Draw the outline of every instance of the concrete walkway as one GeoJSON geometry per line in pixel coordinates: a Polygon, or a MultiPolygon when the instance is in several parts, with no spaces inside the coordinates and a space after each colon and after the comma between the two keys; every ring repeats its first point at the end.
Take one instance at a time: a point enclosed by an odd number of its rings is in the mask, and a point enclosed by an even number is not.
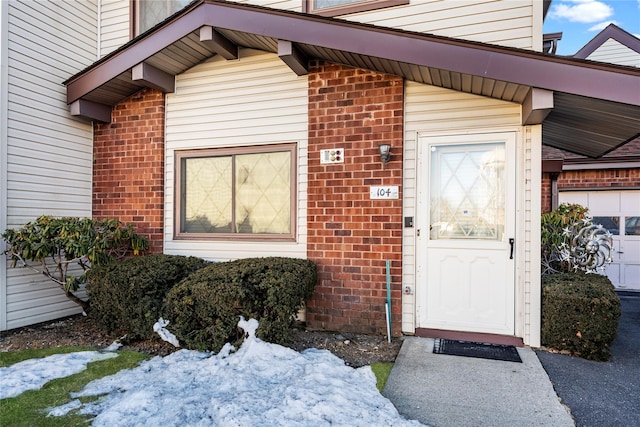
{"type": "Polygon", "coordinates": [[[382,395],[390,399],[402,415],[434,427],[488,426],[493,427],[510,426],[575,426],[570,413],[559,401],[548,376],[534,352],[527,348],[517,348],[523,363],[508,362],[466,357],[433,354],[434,339],[406,337],[382,395]]]}

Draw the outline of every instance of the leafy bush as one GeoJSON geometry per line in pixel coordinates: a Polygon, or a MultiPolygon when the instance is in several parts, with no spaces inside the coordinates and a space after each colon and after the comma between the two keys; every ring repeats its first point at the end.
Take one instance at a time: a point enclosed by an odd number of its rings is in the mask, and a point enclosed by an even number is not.
{"type": "Polygon", "coordinates": [[[574,204],[562,204],[554,211],[542,215],[541,222],[541,258],[542,274],[553,274],[565,272],[580,271],[592,273],[605,269],[606,265],[612,262],[611,253],[613,246],[612,234],[599,224],[593,224],[587,208],[574,204]]]}
{"type": "Polygon", "coordinates": [[[610,347],[616,336],[619,318],[621,314],[620,301],[609,279],[603,275],[579,273],[566,273],[543,276],[542,301],[542,318],[541,339],[543,345],[559,350],[565,350],[590,360],[608,360],[610,356],[610,347]]]}
{"type": "Polygon", "coordinates": [[[119,263],[94,268],[88,272],[87,290],[92,302],[90,314],[95,319],[97,324],[110,333],[126,333],[132,338],[150,338],[154,336],[153,326],[160,316],[163,303],[167,292],[181,280],[208,263],[200,258],[157,254],[141,257],[131,258],[119,263]]]}
{"type": "Polygon", "coordinates": [[[74,294],[85,281],[85,272],[92,267],[108,264],[131,253],[137,255],[149,248],[147,239],[138,235],[132,225],[125,225],[115,219],[105,219],[99,220],[88,218],[66,217],[58,218],[44,215],[18,229],[6,229],[1,236],[7,242],[8,248],[3,252],[11,257],[14,267],[18,264],[43,274],[63,289],[66,296],[86,310],[89,304],[74,294]],[[83,274],[77,277],[69,273],[69,267],[76,264],[82,268],[83,274]],[[39,264],[38,269],[26,261],[33,261],[39,264]]]}
{"type": "Polygon", "coordinates": [[[268,258],[253,258],[212,264],[194,273],[173,288],[168,294],[163,312],[164,318],[171,321],[169,328],[183,344],[191,348],[219,351],[226,342],[235,342],[242,336],[238,333],[237,324],[240,316],[257,319],[260,323],[257,333],[259,338],[276,343],[285,343],[291,328],[294,324],[294,317],[305,301],[311,297],[317,280],[316,266],[311,261],[299,259],[272,257],[268,258]]]}
{"type": "Polygon", "coordinates": [[[563,272],[569,272],[573,271],[571,263],[563,257],[561,253],[561,249],[567,246],[567,238],[569,233],[576,234],[571,231],[576,231],[589,220],[588,213],[588,209],[578,204],[566,204],[562,203],[556,210],[543,214],[541,218],[541,239],[542,261],[542,274],[549,274],[563,272]]]}

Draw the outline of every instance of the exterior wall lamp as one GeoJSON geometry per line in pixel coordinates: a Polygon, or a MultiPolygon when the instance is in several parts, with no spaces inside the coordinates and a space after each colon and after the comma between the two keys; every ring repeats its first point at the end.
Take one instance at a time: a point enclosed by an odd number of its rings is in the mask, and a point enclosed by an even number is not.
{"type": "Polygon", "coordinates": [[[380,159],[384,166],[390,159],[391,155],[390,151],[391,147],[391,145],[389,144],[380,144],[379,147],[380,159]]]}

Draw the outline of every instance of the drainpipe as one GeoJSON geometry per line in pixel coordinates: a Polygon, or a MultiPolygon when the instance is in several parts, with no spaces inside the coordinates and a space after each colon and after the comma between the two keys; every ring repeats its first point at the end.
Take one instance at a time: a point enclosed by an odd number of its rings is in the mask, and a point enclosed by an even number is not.
{"type": "Polygon", "coordinates": [[[551,187],[550,202],[551,210],[557,209],[559,197],[558,196],[558,178],[563,169],[563,160],[542,160],[542,172],[549,174],[551,182],[551,187]]]}

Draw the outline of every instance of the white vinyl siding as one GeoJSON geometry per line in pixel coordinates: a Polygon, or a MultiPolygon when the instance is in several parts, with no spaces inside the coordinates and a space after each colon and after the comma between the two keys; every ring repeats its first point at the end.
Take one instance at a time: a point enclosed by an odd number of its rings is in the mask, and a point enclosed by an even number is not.
{"type": "Polygon", "coordinates": [[[118,48],[129,41],[130,37],[130,25],[131,15],[130,10],[131,4],[131,0],[100,0],[99,17],[99,53],[100,57],[105,55],[118,48]]]}
{"type": "Polygon", "coordinates": [[[517,154],[522,155],[523,162],[517,166],[522,169],[518,181],[518,188],[522,188],[522,194],[518,195],[518,207],[517,218],[525,218],[521,225],[519,219],[517,237],[523,244],[517,245],[517,259],[521,259],[521,274],[516,274],[517,291],[516,296],[516,332],[518,336],[522,336],[525,344],[534,347],[540,347],[541,280],[540,260],[540,251],[541,231],[540,227],[541,215],[541,170],[540,166],[542,161],[542,125],[524,127],[523,149],[517,154]],[[518,313],[522,313],[523,318],[519,319],[518,313]]]}
{"type": "MultiPolygon", "coordinates": [[[[95,61],[97,48],[97,5],[95,1],[17,2],[6,2],[7,13],[6,50],[7,67],[6,84],[3,88],[2,98],[7,100],[6,113],[6,139],[2,138],[3,162],[3,195],[6,199],[6,207],[3,211],[3,227],[17,228],[43,214],[58,216],[91,216],[92,132],[91,124],[75,120],[69,115],[63,81],[95,61]]],[[[2,312],[0,329],[9,329],[79,313],[79,307],[67,299],[59,288],[39,274],[25,268],[11,268],[7,262],[5,276],[1,276],[2,312]]]]}
{"type": "Polygon", "coordinates": [[[621,65],[636,67],[640,67],[640,53],[633,50],[613,39],[609,39],[599,47],[586,58],[586,59],[594,61],[604,62],[621,65]]]}
{"type": "MultiPolygon", "coordinates": [[[[542,0],[411,0],[408,5],[386,8],[354,14],[337,16],[336,18],[382,26],[494,44],[540,51],[542,47],[542,0]]],[[[238,2],[296,11],[301,11],[302,0],[235,0],[238,2]]]]}
{"type": "MultiPolygon", "coordinates": [[[[8,14],[9,4],[5,1],[0,1],[0,231],[4,231],[7,226],[7,220],[6,216],[7,206],[7,184],[6,180],[7,160],[7,150],[6,141],[8,104],[6,95],[8,90],[8,14]]],[[[7,279],[7,263],[3,258],[0,262],[0,330],[6,329],[6,323],[7,315],[6,311],[7,289],[6,285],[7,279]]],[[[0,254],[7,248],[4,240],[0,239],[0,254]]]]}
{"type": "MultiPolygon", "coordinates": [[[[413,333],[416,326],[415,314],[416,310],[415,290],[420,284],[416,283],[416,257],[415,234],[417,229],[426,227],[420,221],[420,212],[417,212],[417,197],[420,190],[417,186],[417,134],[422,132],[435,133],[472,133],[505,130],[522,130],[521,121],[521,105],[432,86],[406,81],[405,86],[405,135],[403,159],[404,163],[403,196],[403,216],[414,216],[414,228],[403,228],[403,272],[402,285],[412,287],[413,295],[402,294],[402,331],[408,333],[413,333]]],[[[517,233],[526,234],[528,240],[536,242],[531,230],[539,216],[539,189],[532,183],[540,183],[540,176],[536,177],[535,161],[541,155],[534,150],[540,150],[541,136],[538,132],[525,140],[523,135],[518,135],[517,148],[517,174],[519,182],[516,188],[520,189],[524,187],[525,191],[517,194],[517,233]]],[[[531,296],[531,286],[539,282],[535,281],[536,254],[525,252],[526,245],[523,241],[519,255],[520,262],[516,269],[518,284],[519,300],[516,305],[517,313],[523,313],[523,305],[528,310],[533,310],[535,295],[531,296]],[[529,275],[527,279],[520,279],[522,272],[529,275]]],[[[530,320],[517,315],[516,330],[524,334],[523,325],[530,324],[530,320]]],[[[525,342],[529,342],[530,337],[524,336],[525,342]]]]}
{"type": "Polygon", "coordinates": [[[536,4],[536,0],[411,0],[409,5],[387,8],[340,17],[348,20],[418,32],[527,49],[541,50],[542,44],[542,14],[541,5],[536,4]]]}
{"type": "Polygon", "coordinates": [[[302,4],[304,0],[233,0],[238,3],[243,3],[266,7],[277,9],[294,11],[298,12],[302,12],[302,4]]]}
{"type": "Polygon", "coordinates": [[[167,96],[166,118],[165,235],[165,253],[190,255],[213,260],[226,260],[256,256],[281,256],[306,258],[306,239],[308,104],[308,78],[296,76],[276,55],[247,49],[240,49],[240,60],[227,61],[217,56],[176,77],[176,92],[167,96]],[[238,147],[285,143],[297,143],[297,195],[296,242],[212,240],[174,240],[174,151],[205,148],[238,147]]]}

